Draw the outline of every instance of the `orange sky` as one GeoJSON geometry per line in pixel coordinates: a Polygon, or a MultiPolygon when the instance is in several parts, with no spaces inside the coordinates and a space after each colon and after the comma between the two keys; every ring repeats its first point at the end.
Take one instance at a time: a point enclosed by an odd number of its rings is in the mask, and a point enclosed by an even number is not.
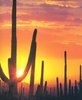
{"type": "MultiPolygon", "coordinates": [[[[40,79],[41,71],[41,61],[44,60],[45,64],[44,75],[44,79],[47,80],[49,85],[54,85],[57,75],[60,79],[60,81],[63,80],[64,72],[63,74],[64,66],[64,50],[67,50],[68,66],[68,79],[78,79],[79,77],[79,67],[82,61],[82,14],[82,1],[80,0],[56,1],[58,0],[34,0],[30,0],[30,2],[27,0],[17,0],[17,70],[20,71],[22,70],[23,71],[27,62],[30,48],[31,41],[33,33],[33,31],[36,27],[38,29],[37,40],[37,50],[36,59],[35,78],[35,83],[39,83],[40,79]]],[[[0,0],[0,46],[1,46],[0,53],[0,62],[4,71],[8,77],[8,59],[11,55],[11,4],[12,6],[11,0],[0,0]],[[5,5],[4,3],[5,1],[5,5]]],[[[30,73],[28,74],[24,81],[27,82],[29,82],[30,78],[30,73]]]]}

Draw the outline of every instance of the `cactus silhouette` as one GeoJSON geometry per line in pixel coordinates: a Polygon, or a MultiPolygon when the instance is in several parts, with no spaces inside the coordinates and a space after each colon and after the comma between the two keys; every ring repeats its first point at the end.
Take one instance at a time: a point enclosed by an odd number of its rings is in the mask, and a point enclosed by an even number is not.
{"type": "Polygon", "coordinates": [[[64,51],[64,58],[65,62],[64,73],[64,94],[66,97],[67,93],[67,53],[68,52],[64,51]]]}
{"type": "Polygon", "coordinates": [[[42,61],[42,65],[41,74],[40,85],[42,93],[43,93],[43,86],[44,74],[44,61],[42,61]]]}
{"type": "Polygon", "coordinates": [[[60,84],[60,97],[64,96],[63,95],[63,87],[61,82],[60,84]]]}
{"type": "Polygon", "coordinates": [[[80,88],[79,92],[82,93],[82,66],[80,64],[80,70],[79,81],[79,90],[80,88]]]}
{"type": "Polygon", "coordinates": [[[72,95],[72,87],[71,80],[69,80],[69,96],[72,95]]]}
{"type": "MultiPolygon", "coordinates": [[[[9,85],[9,92],[11,93],[15,93],[16,95],[17,91],[17,83],[21,81],[25,78],[29,71],[30,67],[31,66],[32,66],[31,70],[33,70],[31,72],[32,76],[31,74],[32,78],[33,78],[34,78],[34,74],[35,64],[36,48],[36,41],[37,29],[34,30],[32,41],[31,45],[30,52],[27,64],[26,65],[24,72],[22,76],[18,78],[16,76],[16,66],[17,68],[16,63],[17,49],[17,45],[16,30],[16,0],[13,0],[12,15],[12,38],[11,43],[12,41],[11,46],[11,58],[8,59],[8,64],[9,74],[9,78],[7,78],[7,77],[3,71],[1,65],[0,66],[0,76],[3,81],[9,85]],[[33,75],[32,73],[33,71],[33,75]]],[[[32,79],[31,83],[32,82],[33,82],[32,85],[31,89],[32,88],[33,88],[34,83],[34,79],[32,79]]]]}
{"type": "Polygon", "coordinates": [[[57,97],[59,97],[59,78],[57,76],[56,80],[57,90],[57,97]]]}

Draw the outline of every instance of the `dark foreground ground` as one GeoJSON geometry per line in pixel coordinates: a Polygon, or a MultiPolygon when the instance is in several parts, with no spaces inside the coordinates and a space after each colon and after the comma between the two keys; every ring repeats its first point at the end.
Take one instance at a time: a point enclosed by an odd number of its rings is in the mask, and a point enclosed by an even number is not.
{"type": "Polygon", "coordinates": [[[63,96],[62,94],[62,96],[58,96],[57,98],[57,96],[45,95],[37,95],[29,97],[27,95],[26,97],[24,96],[19,95],[21,96],[17,95],[12,96],[14,95],[10,95],[7,93],[3,93],[5,94],[0,94],[0,100],[82,100],[82,94],[72,95],[63,96]]]}

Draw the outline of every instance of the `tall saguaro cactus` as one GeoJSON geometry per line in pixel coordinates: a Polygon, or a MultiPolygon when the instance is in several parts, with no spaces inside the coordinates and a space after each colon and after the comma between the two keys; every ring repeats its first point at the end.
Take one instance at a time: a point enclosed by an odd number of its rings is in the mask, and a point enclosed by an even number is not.
{"type": "Polygon", "coordinates": [[[44,75],[44,61],[42,61],[42,65],[41,74],[40,85],[42,93],[43,93],[43,87],[44,75]]]}
{"type": "Polygon", "coordinates": [[[65,64],[64,71],[64,94],[66,97],[67,93],[67,52],[65,50],[64,55],[65,64]]]}
{"type": "Polygon", "coordinates": [[[82,93],[82,66],[80,64],[80,70],[79,81],[79,89],[80,91],[78,92],[82,93]]]}
{"type": "MultiPolygon", "coordinates": [[[[12,38],[11,43],[12,41],[11,46],[11,58],[8,59],[8,63],[9,73],[9,79],[7,78],[2,69],[1,64],[0,67],[0,75],[1,79],[9,85],[9,89],[10,93],[17,93],[17,83],[23,80],[26,76],[27,75],[31,65],[32,65],[32,69],[31,69],[33,73],[35,68],[35,63],[36,49],[36,41],[37,29],[34,30],[32,41],[31,45],[30,52],[28,60],[26,67],[22,76],[18,78],[16,76],[16,66],[17,68],[16,63],[17,49],[17,45],[16,30],[16,0],[13,0],[12,13],[12,38]]],[[[32,76],[33,84],[31,85],[34,85],[34,73],[32,74],[31,72],[32,76]]]]}
{"type": "Polygon", "coordinates": [[[57,76],[56,80],[57,86],[57,99],[59,96],[59,78],[57,76]]]}
{"type": "MultiPolygon", "coordinates": [[[[13,81],[16,79],[16,62],[17,48],[17,43],[16,30],[16,0],[13,0],[13,4],[12,7],[13,5],[12,10],[12,38],[11,43],[12,41],[11,46],[11,58],[8,59],[8,62],[9,74],[10,79],[13,81]],[[12,76],[13,76],[13,77],[12,78],[12,76]]],[[[14,83],[15,85],[13,89],[15,90],[13,91],[17,91],[17,85],[18,84],[14,83]]],[[[11,88],[12,87],[13,87],[11,84],[10,90],[11,88]]],[[[12,91],[11,89],[10,92],[12,91]]]]}

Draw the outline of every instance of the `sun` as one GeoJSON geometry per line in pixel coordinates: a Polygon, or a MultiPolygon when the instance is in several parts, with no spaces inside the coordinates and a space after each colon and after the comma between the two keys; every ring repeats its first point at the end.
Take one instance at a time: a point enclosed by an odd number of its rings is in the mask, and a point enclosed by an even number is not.
{"type": "Polygon", "coordinates": [[[23,73],[22,70],[21,70],[17,72],[17,77],[21,77],[23,73]]]}

